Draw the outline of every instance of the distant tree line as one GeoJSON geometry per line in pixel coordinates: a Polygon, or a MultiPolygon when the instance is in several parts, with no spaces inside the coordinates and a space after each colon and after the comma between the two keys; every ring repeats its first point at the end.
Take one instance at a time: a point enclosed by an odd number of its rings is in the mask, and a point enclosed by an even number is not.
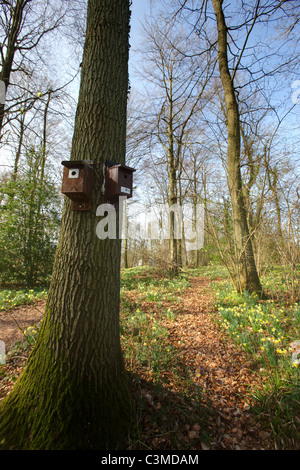
{"type": "Polygon", "coordinates": [[[0,284],[17,283],[32,285],[48,282],[51,274],[60,223],[62,204],[59,188],[61,177],[61,161],[69,158],[76,103],[76,98],[71,93],[71,84],[75,83],[80,69],[81,51],[78,47],[78,43],[82,42],[82,30],[79,26],[83,21],[86,13],[80,6],[79,2],[28,0],[0,1],[0,50],[1,56],[0,79],[5,85],[6,101],[0,104],[0,241],[0,284]],[[62,56],[59,48],[61,43],[72,45],[72,50],[62,56]],[[73,70],[69,68],[71,54],[73,70]]]}
{"type": "Polygon", "coordinates": [[[300,76],[299,45],[298,41],[300,8],[297,2],[268,0],[262,1],[238,2],[174,0],[166,3],[162,11],[157,7],[143,25],[144,42],[140,49],[141,66],[136,73],[144,87],[133,92],[129,110],[130,123],[135,122],[128,133],[130,158],[138,162],[146,202],[150,204],[167,202],[171,205],[187,202],[205,204],[205,245],[199,252],[187,252],[183,233],[182,240],[170,239],[170,245],[140,242],[140,256],[137,241],[128,241],[126,245],[127,264],[141,259],[163,262],[178,271],[184,264],[197,265],[213,262],[225,263],[237,291],[262,292],[260,277],[269,266],[279,263],[285,267],[286,276],[295,293],[299,288],[299,166],[297,124],[295,117],[299,116],[299,107],[292,99],[292,83],[300,76]]]}

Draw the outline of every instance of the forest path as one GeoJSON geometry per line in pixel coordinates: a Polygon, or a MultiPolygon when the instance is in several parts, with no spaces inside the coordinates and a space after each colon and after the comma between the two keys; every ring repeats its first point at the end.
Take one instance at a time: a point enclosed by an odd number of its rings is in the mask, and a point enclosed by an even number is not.
{"type": "Polygon", "coordinates": [[[16,342],[24,340],[24,336],[23,331],[29,327],[38,324],[44,316],[45,302],[43,299],[42,301],[38,301],[31,305],[23,305],[7,311],[0,311],[0,340],[5,342],[7,352],[13,347],[16,342]]]}
{"type": "Polygon", "coordinates": [[[215,438],[211,448],[235,450],[267,450],[274,449],[274,445],[269,434],[254,423],[253,416],[249,412],[251,402],[249,391],[262,383],[258,371],[254,371],[251,362],[242,350],[238,348],[217,324],[212,314],[214,308],[214,297],[210,286],[210,280],[205,278],[191,278],[191,286],[183,292],[180,301],[181,312],[177,315],[175,321],[167,323],[170,341],[178,348],[180,347],[187,366],[193,373],[193,380],[204,393],[210,403],[217,412],[216,422],[209,422],[209,433],[213,432],[215,438]]]}
{"type": "MultiPolygon", "coordinates": [[[[215,298],[208,278],[190,277],[191,286],[181,293],[179,301],[170,306],[176,314],[173,320],[161,320],[168,332],[168,340],[178,350],[183,363],[188,369],[195,386],[206,399],[207,407],[214,411],[201,430],[192,424],[185,429],[178,422],[189,449],[257,450],[274,450],[274,444],[269,433],[263,430],[260,425],[254,422],[253,416],[249,411],[251,403],[249,392],[260,385],[262,379],[245,353],[234,344],[215,320],[214,310],[215,298]],[[209,442],[202,443],[197,440],[203,430],[209,437],[209,442]]],[[[8,350],[12,348],[15,342],[24,338],[19,326],[23,329],[40,321],[43,316],[45,302],[39,302],[35,305],[19,307],[8,312],[0,312],[0,339],[5,342],[8,350]]],[[[151,395],[154,391],[150,388],[140,388],[146,404],[144,428],[146,437],[150,437],[151,448],[165,448],[166,440],[161,438],[153,438],[150,415],[154,411],[151,395]],[[147,402],[150,398],[151,406],[147,407],[147,402]]],[[[7,373],[17,377],[26,363],[26,354],[23,358],[18,357],[5,367],[7,373]]],[[[15,379],[0,381],[0,402],[13,386],[15,379]]],[[[171,390],[174,395],[168,398],[167,407],[173,399],[173,406],[176,414],[176,390],[171,390]]],[[[164,420],[169,420],[169,416],[165,413],[164,420]]],[[[161,437],[164,432],[161,428],[161,437]]]]}

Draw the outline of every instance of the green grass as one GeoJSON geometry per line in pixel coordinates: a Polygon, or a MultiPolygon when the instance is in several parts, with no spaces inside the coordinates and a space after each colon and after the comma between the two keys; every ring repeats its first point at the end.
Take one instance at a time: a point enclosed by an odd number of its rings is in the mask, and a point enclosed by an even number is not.
{"type": "MultiPolygon", "coordinates": [[[[177,276],[158,274],[154,268],[146,266],[121,270],[121,297],[120,328],[121,342],[127,369],[137,377],[156,387],[163,387],[163,392],[158,393],[158,401],[162,402],[167,390],[185,398],[175,403],[182,412],[181,418],[189,414],[187,402],[192,401],[202,407],[201,389],[197,391],[178,349],[169,340],[165,321],[175,321],[180,308],[180,297],[189,286],[189,276],[204,276],[209,278],[216,298],[215,309],[211,314],[215,320],[224,331],[238,346],[248,354],[256,371],[262,376],[264,385],[259,389],[252,390],[254,405],[252,410],[267,429],[272,431],[276,448],[300,448],[300,367],[292,363],[290,343],[300,339],[300,304],[290,302],[285,290],[281,269],[275,267],[273,275],[269,270],[262,279],[263,285],[271,294],[270,300],[261,300],[246,293],[242,295],[236,293],[223,267],[213,266],[186,270],[177,276]]],[[[0,310],[5,310],[45,298],[48,293],[44,290],[12,290],[0,290],[0,310]]],[[[33,345],[39,329],[30,328],[25,332],[28,345],[33,345]]],[[[166,427],[161,410],[158,407],[152,416],[166,427]]],[[[174,415],[168,426],[176,426],[175,420],[176,410],[172,409],[169,413],[174,415]]],[[[203,409],[199,409],[199,413],[195,418],[195,422],[199,422],[201,413],[204,419],[203,409]]],[[[171,406],[169,399],[163,403],[165,407],[171,406]]]]}
{"type": "Polygon", "coordinates": [[[183,273],[178,276],[162,277],[155,275],[155,270],[148,267],[138,267],[122,271],[121,292],[121,314],[120,318],[121,338],[125,358],[131,369],[135,367],[146,367],[155,381],[160,381],[161,371],[175,369],[178,364],[176,352],[167,339],[167,329],[161,324],[164,319],[171,321],[175,319],[175,313],[167,304],[179,302],[181,293],[189,286],[188,274],[183,273]]]}
{"type": "Polygon", "coordinates": [[[212,280],[217,279],[221,279],[219,278],[226,280],[228,279],[228,273],[225,267],[226,266],[221,265],[211,264],[212,265],[193,268],[185,268],[185,271],[193,276],[199,277],[200,276],[208,278],[212,280]]]}
{"type": "MultiPolygon", "coordinates": [[[[136,438],[133,448],[141,448],[148,443],[152,446],[152,438],[157,439],[157,436],[168,436],[172,441],[173,448],[180,449],[188,448],[189,444],[183,438],[182,431],[186,425],[202,423],[205,430],[208,418],[212,413],[202,395],[202,390],[198,390],[187,367],[180,351],[169,341],[166,321],[175,321],[177,313],[181,310],[180,297],[189,285],[189,277],[188,273],[182,273],[175,277],[169,274],[164,277],[148,266],[122,270],[121,293],[121,310],[120,314],[121,342],[127,370],[134,375],[141,387],[145,387],[147,391],[147,396],[156,397],[157,406],[151,406],[151,413],[145,409],[145,403],[141,404],[140,414],[150,420],[149,430],[136,438]]],[[[202,431],[201,442],[209,438],[202,431]]],[[[140,396],[136,401],[140,403],[140,396]]]]}
{"type": "Polygon", "coordinates": [[[31,304],[37,300],[41,300],[46,298],[47,294],[47,290],[37,289],[29,289],[31,290],[23,289],[2,289],[0,292],[0,310],[8,310],[17,306],[31,304]]]}
{"type": "Polygon", "coordinates": [[[292,296],[296,301],[300,300],[300,267],[299,265],[291,269],[290,267],[276,266],[269,267],[266,271],[261,280],[262,280],[263,287],[273,299],[282,301],[287,303],[292,296]]]}
{"type": "MultiPolygon", "coordinates": [[[[252,392],[257,404],[252,409],[272,432],[277,449],[299,444],[300,426],[300,366],[292,362],[292,351],[290,345],[293,341],[300,339],[300,306],[296,303],[287,302],[287,296],[281,295],[276,301],[272,299],[261,301],[255,296],[244,293],[244,295],[237,294],[230,283],[225,280],[212,283],[217,298],[216,305],[218,313],[217,319],[221,326],[239,347],[248,353],[252,360],[254,366],[265,379],[263,388],[252,392]]],[[[284,293],[280,271],[276,269],[273,277],[270,273],[262,280],[264,287],[273,293],[277,292],[284,293]]]]}
{"type": "Polygon", "coordinates": [[[169,274],[166,277],[158,276],[154,268],[148,267],[137,267],[124,270],[122,270],[121,283],[121,295],[127,291],[136,291],[137,297],[138,300],[161,301],[175,301],[184,289],[189,286],[189,278],[188,273],[180,273],[177,277],[169,274]]]}

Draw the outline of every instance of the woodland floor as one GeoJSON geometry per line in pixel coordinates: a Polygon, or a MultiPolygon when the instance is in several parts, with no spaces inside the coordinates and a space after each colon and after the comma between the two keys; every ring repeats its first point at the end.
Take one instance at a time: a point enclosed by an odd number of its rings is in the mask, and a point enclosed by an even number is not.
{"type": "MultiPolygon", "coordinates": [[[[208,413],[202,421],[198,419],[199,413],[195,401],[184,405],[176,390],[172,390],[172,383],[163,395],[151,383],[150,377],[142,374],[135,384],[135,393],[143,403],[139,421],[144,431],[143,439],[144,449],[176,449],[173,433],[178,433],[187,450],[274,450],[274,445],[270,434],[261,428],[250,411],[251,403],[249,392],[255,387],[259,387],[261,380],[260,376],[244,353],[236,347],[214,321],[210,313],[214,308],[213,294],[209,287],[210,280],[205,278],[191,278],[191,286],[181,294],[179,311],[174,322],[166,320],[165,325],[169,333],[169,341],[181,349],[182,360],[191,373],[195,388],[204,391],[204,405],[208,413]],[[168,419],[171,412],[172,418],[168,419]]],[[[39,322],[43,316],[45,302],[40,302],[35,305],[17,308],[8,312],[0,312],[0,340],[4,341],[9,351],[15,342],[21,340],[23,335],[20,330],[39,322]]],[[[13,386],[16,379],[26,363],[26,353],[20,357],[12,357],[4,367],[5,375],[13,378],[4,380],[0,377],[0,400],[4,398],[13,386]]],[[[133,444],[130,449],[136,448],[133,444]]]]}

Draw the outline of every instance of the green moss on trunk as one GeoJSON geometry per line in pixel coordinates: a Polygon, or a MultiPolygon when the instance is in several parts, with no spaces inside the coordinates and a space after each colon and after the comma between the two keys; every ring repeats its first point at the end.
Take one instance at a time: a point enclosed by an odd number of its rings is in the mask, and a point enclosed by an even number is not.
{"type": "Polygon", "coordinates": [[[76,373],[76,368],[70,373],[65,366],[62,358],[58,361],[54,361],[53,354],[45,346],[45,342],[40,342],[32,353],[27,366],[13,390],[0,406],[0,441],[3,448],[30,450],[53,450],[68,449],[72,450],[124,448],[124,438],[128,433],[132,412],[130,401],[128,382],[125,371],[111,371],[99,370],[99,377],[91,377],[90,371],[85,375],[79,377],[76,373]]]}
{"type": "Polygon", "coordinates": [[[0,406],[0,443],[3,439],[7,448],[30,449],[103,449],[121,447],[128,436],[132,407],[121,351],[119,329],[120,273],[121,240],[116,239],[99,240],[96,234],[98,205],[106,201],[102,190],[105,180],[105,161],[117,158],[119,163],[125,163],[126,145],[126,116],[128,77],[129,0],[88,0],[87,26],[82,66],[82,74],[70,160],[93,160],[94,176],[91,210],[86,212],[70,211],[70,200],[65,201],[58,247],[56,253],[45,318],[37,343],[30,357],[27,367],[10,395],[0,406]]]}

